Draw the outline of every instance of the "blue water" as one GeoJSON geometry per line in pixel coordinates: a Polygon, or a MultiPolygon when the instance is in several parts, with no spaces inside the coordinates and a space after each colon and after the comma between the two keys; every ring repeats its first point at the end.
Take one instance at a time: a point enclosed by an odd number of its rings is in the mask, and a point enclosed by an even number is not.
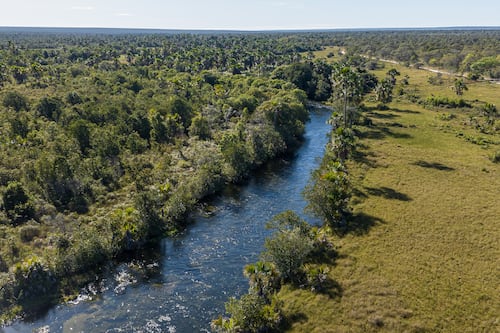
{"type": "Polygon", "coordinates": [[[288,209],[294,210],[312,223],[318,222],[302,213],[306,203],[301,195],[311,173],[317,166],[323,154],[330,126],[326,124],[330,113],[324,111],[311,113],[311,119],[306,126],[305,141],[292,159],[276,161],[259,170],[246,185],[227,187],[223,194],[206,203],[216,209],[209,216],[203,213],[197,214],[184,233],[175,239],[164,239],[158,247],[140,257],[115,267],[84,289],[78,299],[73,302],[59,305],[48,311],[44,316],[33,321],[18,322],[0,329],[0,333],[39,332],[209,332],[211,320],[224,313],[224,303],[231,296],[237,296],[247,292],[248,284],[242,273],[244,265],[258,260],[259,254],[263,249],[264,238],[270,234],[264,224],[274,215],[288,209]]]}

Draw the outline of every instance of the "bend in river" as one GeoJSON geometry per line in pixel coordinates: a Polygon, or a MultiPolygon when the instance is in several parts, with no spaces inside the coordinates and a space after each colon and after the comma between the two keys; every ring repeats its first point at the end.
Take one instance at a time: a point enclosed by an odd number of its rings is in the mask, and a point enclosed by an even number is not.
{"type": "Polygon", "coordinates": [[[154,252],[115,267],[104,278],[100,278],[83,290],[78,299],[67,304],[62,304],[50,310],[42,317],[30,322],[18,322],[0,329],[0,333],[37,332],[208,332],[211,320],[224,312],[224,303],[231,296],[237,296],[247,291],[248,283],[241,272],[246,264],[257,261],[259,254],[263,249],[264,239],[269,233],[264,224],[275,214],[290,209],[302,215],[305,204],[302,192],[309,179],[311,171],[317,167],[324,152],[330,127],[326,122],[329,116],[327,111],[311,112],[311,119],[306,125],[305,141],[292,159],[275,161],[260,169],[247,184],[240,186],[228,186],[222,195],[216,197],[208,204],[215,209],[212,215],[196,215],[193,222],[180,237],[164,239],[154,252]]]}

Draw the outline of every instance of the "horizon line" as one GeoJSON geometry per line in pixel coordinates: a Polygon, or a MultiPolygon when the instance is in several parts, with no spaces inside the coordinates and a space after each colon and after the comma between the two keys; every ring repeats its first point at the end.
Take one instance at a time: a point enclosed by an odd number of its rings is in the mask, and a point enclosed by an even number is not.
{"type": "Polygon", "coordinates": [[[6,26],[0,26],[0,30],[11,29],[11,30],[22,29],[70,29],[75,30],[79,29],[83,30],[87,29],[92,30],[125,30],[158,31],[184,31],[227,32],[315,32],[355,30],[359,31],[374,30],[451,30],[455,29],[459,30],[474,29],[486,29],[495,30],[500,29],[500,26],[478,25],[457,25],[455,26],[446,26],[398,27],[337,27],[285,28],[254,28],[250,29],[242,28],[166,28],[140,27],[112,27],[90,26],[6,26]]]}

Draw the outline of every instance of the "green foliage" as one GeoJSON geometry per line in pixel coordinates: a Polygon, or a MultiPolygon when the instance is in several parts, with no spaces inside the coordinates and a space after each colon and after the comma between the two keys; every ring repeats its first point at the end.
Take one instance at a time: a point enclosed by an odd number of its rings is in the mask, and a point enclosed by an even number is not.
{"type": "Polygon", "coordinates": [[[274,264],[279,272],[282,279],[286,281],[294,281],[300,278],[302,266],[312,251],[313,249],[313,241],[309,236],[304,234],[300,228],[296,228],[289,230],[282,230],[277,232],[270,238],[266,239],[265,246],[266,250],[263,254],[263,257],[274,264]]]}
{"type": "Polygon", "coordinates": [[[243,272],[245,276],[249,279],[249,293],[252,293],[267,299],[271,299],[271,296],[279,289],[281,284],[279,272],[276,269],[272,263],[261,261],[259,261],[253,264],[246,265],[243,272]]]}
{"type": "MultiPolygon", "coordinates": [[[[304,123],[308,118],[308,114],[304,104],[296,100],[287,98],[280,98],[280,97],[272,99],[261,104],[259,111],[263,112],[269,121],[271,121],[275,128],[279,133],[288,147],[294,147],[298,142],[302,136],[304,131],[304,123]]],[[[296,94],[300,99],[303,98],[303,93],[297,90],[296,94]]]]}
{"type": "Polygon", "coordinates": [[[79,94],[75,91],[70,91],[66,96],[66,100],[69,104],[74,105],[75,105],[79,104],[83,102],[83,100],[79,94]]]}
{"type": "Polygon", "coordinates": [[[67,209],[79,212],[86,212],[88,203],[86,196],[87,190],[81,182],[75,178],[74,172],[66,157],[61,156],[53,156],[49,157],[43,157],[38,160],[35,166],[36,180],[42,190],[43,196],[61,210],[67,209]]]}
{"type": "Polygon", "coordinates": [[[464,92],[468,90],[468,88],[463,79],[456,79],[455,78],[453,87],[452,87],[455,92],[457,96],[462,96],[464,92]]]}
{"type": "Polygon", "coordinates": [[[490,160],[494,163],[500,163],[500,150],[497,150],[497,151],[493,153],[490,157],[490,160]]]}
{"type": "Polygon", "coordinates": [[[375,90],[376,94],[376,100],[384,104],[390,103],[392,101],[392,97],[394,85],[391,81],[390,79],[385,79],[378,83],[375,90]]]}
{"type": "Polygon", "coordinates": [[[233,179],[237,180],[242,178],[246,176],[249,171],[250,165],[250,160],[249,153],[246,146],[242,136],[240,133],[232,132],[228,132],[223,135],[220,142],[221,151],[227,163],[230,165],[231,169],[229,176],[233,179]]]}
{"type": "Polygon", "coordinates": [[[50,120],[54,121],[58,121],[61,114],[62,110],[61,110],[64,104],[59,98],[55,97],[43,97],[40,101],[36,108],[38,114],[50,120]]]}
{"type": "Polygon", "coordinates": [[[220,318],[212,322],[212,328],[218,332],[225,332],[257,333],[277,329],[282,319],[281,309],[283,304],[275,298],[269,304],[262,298],[254,294],[245,294],[240,299],[232,298],[226,304],[226,311],[231,317],[228,319],[220,318]]]}
{"type": "Polygon", "coordinates": [[[424,104],[429,105],[435,107],[458,108],[469,108],[472,106],[464,100],[462,99],[457,99],[459,100],[448,98],[449,97],[430,96],[432,97],[428,97],[425,101],[424,104]]]}
{"type": "Polygon", "coordinates": [[[12,289],[12,297],[22,306],[24,311],[28,312],[36,310],[42,306],[47,306],[53,299],[57,284],[55,277],[39,259],[35,257],[26,260],[16,265],[13,271],[14,283],[12,289]]]}
{"type": "Polygon", "coordinates": [[[353,113],[355,113],[364,93],[364,87],[362,78],[359,72],[354,68],[345,63],[336,63],[333,67],[331,76],[332,88],[333,90],[332,99],[338,106],[342,115],[343,125],[345,127],[351,126],[353,122],[353,113]]]}
{"type": "Polygon", "coordinates": [[[327,283],[329,270],[328,266],[324,265],[305,265],[304,269],[306,276],[307,284],[311,289],[311,291],[318,292],[324,291],[325,286],[326,281],[327,283]]]}
{"type": "Polygon", "coordinates": [[[168,101],[167,106],[168,113],[174,116],[176,115],[179,117],[183,127],[186,129],[190,126],[193,115],[193,111],[191,106],[187,100],[179,96],[175,96],[168,101]]]}
{"type": "Polygon", "coordinates": [[[3,194],[3,207],[8,217],[13,222],[11,223],[15,225],[24,221],[32,217],[34,213],[34,209],[33,204],[28,195],[22,184],[18,182],[10,182],[5,190],[3,194]]]}
{"type": "Polygon", "coordinates": [[[304,195],[308,203],[306,210],[323,220],[324,224],[335,230],[340,230],[346,223],[345,217],[349,210],[348,205],[351,195],[350,181],[345,166],[330,155],[326,153],[321,168],[314,171],[310,181],[304,191],[304,195]]]}
{"type": "Polygon", "coordinates": [[[74,234],[71,242],[65,246],[60,247],[57,258],[55,258],[55,273],[60,278],[71,276],[75,274],[82,273],[98,267],[111,258],[112,253],[112,249],[104,238],[107,236],[92,228],[86,228],[86,229],[74,234]]]}
{"type": "Polygon", "coordinates": [[[210,139],[211,135],[211,131],[207,119],[205,118],[200,114],[199,114],[192,118],[191,126],[189,128],[189,135],[192,136],[198,136],[201,140],[205,140],[210,139]]]}
{"type": "Polygon", "coordinates": [[[81,153],[85,155],[87,154],[89,148],[91,147],[90,142],[91,131],[90,129],[90,125],[86,120],[80,119],[70,123],[69,130],[71,134],[77,141],[80,148],[81,153]]]}
{"type": "Polygon", "coordinates": [[[3,100],[3,104],[5,107],[14,109],[16,111],[27,110],[29,109],[29,105],[28,98],[27,98],[22,94],[15,91],[9,91],[4,95],[3,100]]]}
{"type": "MultiPolygon", "coordinates": [[[[144,223],[144,227],[140,226],[136,227],[139,235],[144,232],[148,239],[159,236],[164,229],[163,221],[161,215],[162,200],[161,195],[153,191],[144,191],[136,195],[134,205],[140,219],[144,223]]],[[[136,213],[133,211],[129,212],[131,222],[137,216],[136,213]]],[[[132,222],[131,225],[138,223],[136,222],[132,222]]]]}
{"type": "MultiPolygon", "coordinates": [[[[116,246],[117,251],[130,251],[142,247],[143,244],[147,242],[149,230],[148,229],[148,225],[144,215],[142,217],[138,210],[133,207],[129,207],[122,209],[118,209],[113,212],[111,217],[114,233],[114,241],[117,243],[116,246]]],[[[143,197],[138,198],[138,201],[145,201],[144,194],[143,197]]],[[[142,202],[137,205],[143,204],[144,207],[148,204],[142,202]]],[[[157,221],[152,223],[159,223],[157,221]]]]}

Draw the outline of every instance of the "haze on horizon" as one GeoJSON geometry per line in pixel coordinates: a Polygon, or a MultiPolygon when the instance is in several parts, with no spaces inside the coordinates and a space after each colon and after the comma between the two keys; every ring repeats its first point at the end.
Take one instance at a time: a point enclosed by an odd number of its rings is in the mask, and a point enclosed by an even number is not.
{"type": "Polygon", "coordinates": [[[0,13],[0,26],[17,27],[79,27],[124,28],[255,30],[314,29],[353,28],[400,28],[500,26],[500,0],[485,0],[467,1],[436,0],[407,1],[385,0],[380,1],[366,0],[341,1],[331,0],[256,0],[252,1],[234,0],[229,1],[217,0],[187,0],[183,1],[163,0],[45,0],[23,0],[11,1],[3,0],[0,13]]]}

